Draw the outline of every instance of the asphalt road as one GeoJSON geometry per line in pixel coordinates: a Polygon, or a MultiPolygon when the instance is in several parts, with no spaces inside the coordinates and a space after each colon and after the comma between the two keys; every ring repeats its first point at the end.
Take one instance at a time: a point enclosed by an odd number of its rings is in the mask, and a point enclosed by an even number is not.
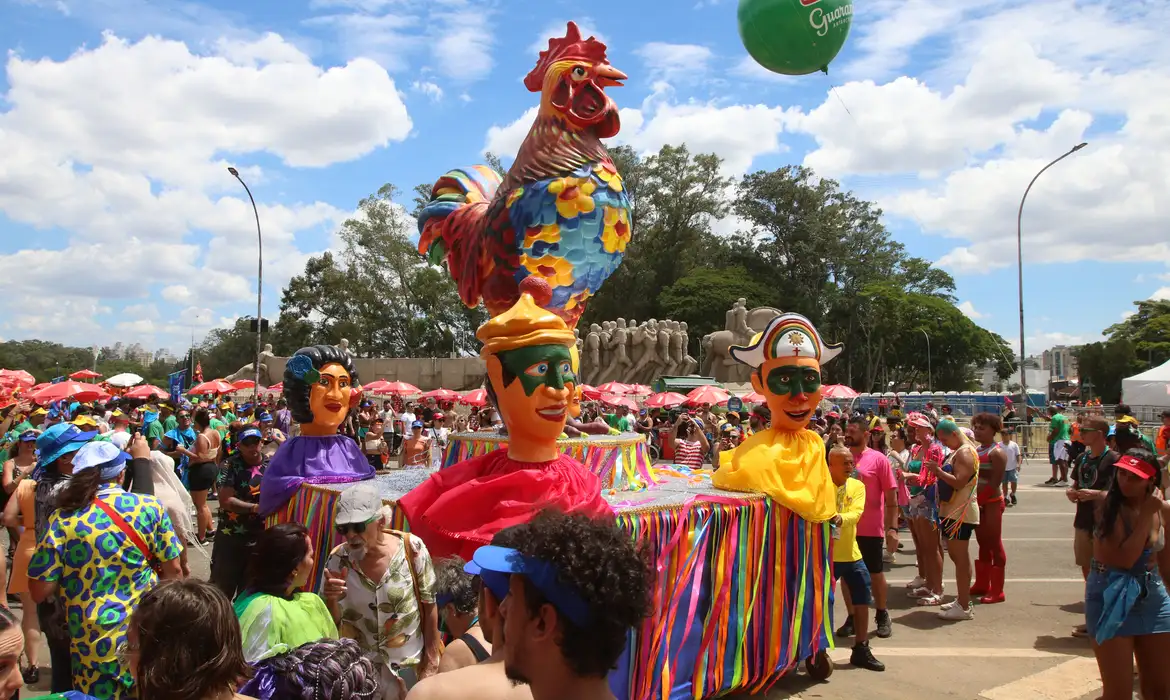
{"type": "MultiPolygon", "coordinates": [[[[848,663],[849,643],[832,653],[837,667],[827,683],[814,682],[802,672],[781,680],[767,695],[768,699],[861,698],[868,700],[902,700],[910,698],[960,698],[966,700],[1090,700],[1099,697],[1100,683],[1088,641],[1071,637],[1072,626],[1083,620],[1083,581],[1072,557],[1072,507],[1061,490],[1038,485],[1048,477],[1048,465],[1030,461],[1025,467],[1019,489],[1019,505],[1006,511],[1004,537],[1008,557],[1006,603],[977,607],[974,620],[954,623],[938,620],[935,608],[917,608],[905,592],[904,584],[915,576],[913,543],[905,532],[905,548],[886,574],[891,584],[889,603],[894,632],[892,638],[871,640],[874,655],[887,665],[883,674],[853,668],[848,663]]],[[[192,551],[190,562],[194,576],[206,579],[210,562],[192,551]]],[[[25,690],[23,697],[46,695],[49,674],[44,670],[38,687],[25,690]]],[[[953,568],[948,560],[946,565],[947,593],[953,593],[953,568]]],[[[838,601],[834,620],[844,620],[844,608],[838,601]]],[[[47,666],[48,654],[42,643],[41,663],[47,666]]]]}
{"type": "MultiPolygon", "coordinates": [[[[803,672],[783,679],[768,693],[768,699],[861,698],[868,700],[903,700],[907,698],[960,698],[966,700],[1086,700],[1100,697],[1100,679],[1088,640],[1071,637],[1073,626],[1083,621],[1083,581],[1072,552],[1073,505],[1064,497],[1064,490],[1039,485],[1049,476],[1047,463],[1031,462],[1024,467],[1018,493],[1019,505],[1006,511],[1004,526],[1007,566],[1006,603],[977,606],[973,621],[947,622],[937,619],[935,608],[918,608],[905,593],[904,584],[916,576],[912,541],[905,537],[906,547],[886,574],[891,583],[889,602],[894,634],[889,639],[871,639],[872,653],[887,666],[884,673],[855,669],[848,664],[850,639],[834,652],[835,671],[825,683],[814,682],[803,672]]],[[[945,563],[946,592],[952,595],[954,570],[948,559],[945,563]]],[[[834,621],[844,620],[845,610],[838,600],[834,621]]]]}

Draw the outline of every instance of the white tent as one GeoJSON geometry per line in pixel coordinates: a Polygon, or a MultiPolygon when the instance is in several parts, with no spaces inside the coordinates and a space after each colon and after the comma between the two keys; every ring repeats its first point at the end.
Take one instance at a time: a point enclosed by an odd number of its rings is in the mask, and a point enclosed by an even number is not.
{"type": "Polygon", "coordinates": [[[1122,381],[1122,400],[1132,406],[1170,407],[1170,360],[1168,362],[1122,381]]]}

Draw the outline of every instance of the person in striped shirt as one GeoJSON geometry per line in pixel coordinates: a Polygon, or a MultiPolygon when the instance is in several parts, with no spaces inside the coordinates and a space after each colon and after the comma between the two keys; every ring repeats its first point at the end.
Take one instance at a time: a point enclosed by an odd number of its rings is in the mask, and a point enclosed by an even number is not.
{"type": "Polygon", "coordinates": [[[695,417],[687,413],[681,413],[675,424],[675,437],[674,441],[675,463],[694,469],[702,468],[704,461],[704,457],[708,452],[710,446],[701,424],[695,417]]]}

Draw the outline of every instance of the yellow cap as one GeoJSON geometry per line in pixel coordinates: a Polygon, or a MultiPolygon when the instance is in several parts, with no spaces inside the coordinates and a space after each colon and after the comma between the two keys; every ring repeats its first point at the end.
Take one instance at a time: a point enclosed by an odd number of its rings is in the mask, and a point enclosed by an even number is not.
{"type": "Polygon", "coordinates": [[[87,427],[96,428],[98,427],[96,422],[91,416],[79,416],[72,421],[72,424],[79,427],[87,427]]]}
{"type": "Polygon", "coordinates": [[[531,276],[521,282],[519,299],[511,308],[483,324],[477,331],[476,336],[483,344],[481,355],[496,354],[521,347],[556,344],[575,347],[576,337],[562,318],[544,308],[551,302],[551,288],[543,278],[531,276]]]}
{"type": "Polygon", "coordinates": [[[30,415],[30,417],[44,416],[47,415],[47,411],[44,407],[40,407],[33,411],[30,415]]]}

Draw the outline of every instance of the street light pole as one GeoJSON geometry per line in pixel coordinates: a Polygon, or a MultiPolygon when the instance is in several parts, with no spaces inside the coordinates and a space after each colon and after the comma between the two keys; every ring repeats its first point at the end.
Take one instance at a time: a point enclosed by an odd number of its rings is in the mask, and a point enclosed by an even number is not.
{"type": "Polygon", "coordinates": [[[932,387],[932,379],[931,356],[931,351],[929,335],[924,328],[919,330],[926,336],[927,346],[928,377],[928,392],[933,394],[932,387]]]}
{"type": "Polygon", "coordinates": [[[229,173],[239,181],[247,193],[251,202],[256,222],[258,241],[258,269],[257,292],[257,311],[256,320],[257,324],[256,349],[254,364],[254,400],[258,400],[260,383],[260,360],[262,352],[262,285],[263,281],[262,246],[262,236],[258,212],[255,201],[247,185],[234,167],[228,167],[229,173]]]}
{"type": "MultiPolygon", "coordinates": [[[[1030,190],[1039,177],[1049,168],[1071,155],[1087,146],[1087,142],[1082,142],[1046,165],[1034,176],[1026,189],[1019,206],[1017,220],[1018,289],[1020,326],[1020,358],[1021,390],[1024,407],[1024,415],[1025,425],[1030,424],[1030,405],[1026,379],[1025,326],[1022,257],[1022,214],[1025,202],[1030,190]]],[[[1027,451],[1027,430],[1021,436],[1024,450],[1027,451]]]]}

